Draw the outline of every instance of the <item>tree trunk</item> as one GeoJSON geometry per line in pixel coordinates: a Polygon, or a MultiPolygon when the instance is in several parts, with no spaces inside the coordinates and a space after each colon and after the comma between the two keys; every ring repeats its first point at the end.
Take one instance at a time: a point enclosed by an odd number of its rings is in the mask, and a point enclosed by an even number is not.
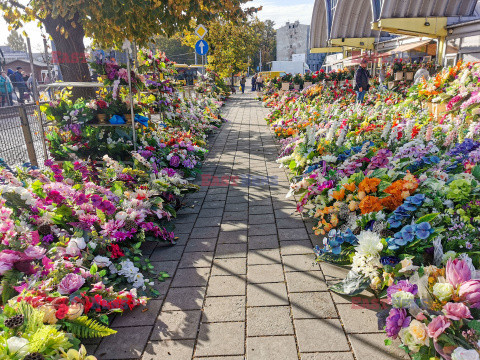
{"type": "MultiPolygon", "coordinates": [[[[83,41],[85,34],[83,26],[78,19],[78,15],[76,15],[70,20],[66,20],[62,18],[53,18],[48,16],[43,22],[47,31],[53,39],[56,50],[56,56],[53,56],[53,60],[58,63],[63,77],[63,81],[68,82],[91,82],[91,77],[87,62],[85,47],[83,41]],[[64,33],[60,33],[63,27],[64,33]],[[68,33],[68,37],[64,36],[68,33]]],[[[95,97],[95,92],[94,88],[86,88],[74,87],[72,91],[72,95],[74,99],[81,98],[91,98],[95,97]]]]}

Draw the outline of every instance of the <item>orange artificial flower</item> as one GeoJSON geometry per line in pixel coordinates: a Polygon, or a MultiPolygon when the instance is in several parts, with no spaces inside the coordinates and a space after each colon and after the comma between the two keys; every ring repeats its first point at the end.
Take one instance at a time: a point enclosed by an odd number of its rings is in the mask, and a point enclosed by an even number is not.
{"type": "Polygon", "coordinates": [[[380,184],[381,180],[377,178],[365,178],[359,185],[359,191],[362,191],[366,193],[366,194],[376,192],[377,190],[378,185],[380,184]]]}
{"type": "Polygon", "coordinates": [[[367,214],[372,212],[376,212],[382,210],[383,208],[382,204],[380,203],[380,199],[377,197],[371,196],[367,196],[360,202],[359,207],[362,213],[363,214],[367,214]]]}
{"type": "Polygon", "coordinates": [[[349,184],[344,184],[343,187],[347,190],[351,192],[354,192],[356,189],[356,184],[353,182],[349,184]]]}
{"type": "Polygon", "coordinates": [[[397,198],[396,196],[391,195],[384,198],[380,199],[380,202],[382,206],[392,211],[396,210],[403,202],[401,198],[397,198]]]}
{"type": "Polygon", "coordinates": [[[340,191],[333,191],[332,196],[335,200],[340,201],[344,199],[345,195],[345,189],[342,188],[340,191]]]}

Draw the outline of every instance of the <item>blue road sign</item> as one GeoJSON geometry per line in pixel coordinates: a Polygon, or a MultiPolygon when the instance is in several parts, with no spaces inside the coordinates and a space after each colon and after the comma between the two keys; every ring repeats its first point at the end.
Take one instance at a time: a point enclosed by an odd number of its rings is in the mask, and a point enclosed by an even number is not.
{"type": "Polygon", "coordinates": [[[204,40],[199,40],[195,45],[195,50],[198,55],[205,55],[208,53],[209,47],[208,43],[204,40]]]}

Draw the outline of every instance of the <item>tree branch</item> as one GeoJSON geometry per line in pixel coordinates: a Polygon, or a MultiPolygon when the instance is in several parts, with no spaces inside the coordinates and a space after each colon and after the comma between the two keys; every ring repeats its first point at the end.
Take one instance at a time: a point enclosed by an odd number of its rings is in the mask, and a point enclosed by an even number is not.
{"type": "Polygon", "coordinates": [[[23,5],[16,1],[12,0],[8,0],[8,3],[12,4],[11,5],[21,9],[24,10],[26,9],[26,6],[23,5]]]}

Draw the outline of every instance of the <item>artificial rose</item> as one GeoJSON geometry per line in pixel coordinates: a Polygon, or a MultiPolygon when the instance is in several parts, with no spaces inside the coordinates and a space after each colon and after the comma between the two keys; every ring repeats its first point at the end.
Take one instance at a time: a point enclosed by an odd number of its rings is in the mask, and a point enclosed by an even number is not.
{"type": "Polygon", "coordinates": [[[391,302],[393,307],[396,308],[409,308],[410,306],[414,301],[414,296],[411,292],[403,291],[398,291],[391,296],[391,302]]]}
{"type": "Polygon", "coordinates": [[[467,264],[464,260],[460,259],[448,259],[446,266],[446,270],[445,274],[447,281],[455,287],[456,287],[462,283],[471,280],[471,271],[467,264]]]}
{"type": "Polygon", "coordinates": [[[27,339],[14,336],[7,339],[7,344],[8,350],[11,355],[16,355],[22,358],[26,355],[27,355],[29,351],[28,350],[29,341],[27,339]]]}
{"type": "Polygon", "coordinates": [[[436,340],[448,327],[450,327],[451,323],[445,316],[441,315],[436,317],[432,320],[432,321],[428,326],[428,335],[436,340]]]}
{"type": "Polygon", "coordinates": [[[449,302],[443,307],[443,311],[446,317],[452,320],[471,319],[472,317],[470,311],[468,307],[462,303],[455,303],[449,302]]]}
{"type": "Polygon", "coordinates": [[[99,268],[109,267],[108,266],[112,264],[111,260],[107,257],[106,257],[98,255],[93,259],[93,261],[99,268]]]}
{"type": "Polygon", "coordinates": [[[473,308],[480,308],[480,280],[470,280],[460,285],[459,288],[458,294],[461,300],[469,304],[473,308]]]}
{"type": "Polygon", "coordinates": [[[459,347],[455,349],[451,355],[451,359],[454,360],[480,360],[480,358],[479,353],[475,350],[472,349],[470,350],[465,349],[461,347],[459,347]]]}
{"type": "Polygon", "coordinates": [[[62,279],[58,285],[57,289],[60,294],[65,295],[69,295],[78,290],[85,283],[85,279],[81,276],[77,274],[69,273],[62,279]]]}
{"type": "Polygon", "coordinates": [[[400,334],[403,342],[411,351],[418,352],[421,346],[427,345],[429,341],[428,332],[427,328],[424,323],[417,320],[412,320],[408,328],[402,330],[400,334]]]}
{"type": "Polygon", "coordinates": [[[46,253],[46,249],[43,248],[39,246],[30,246],[24,251],[25,255],[31,259],[35,259],[37,260],[43,258],[44,254],[46,253]]]}
{"type": "Polygon", "coordinates": [[[83,304],[79,303],[74,303],[76,304],[71,304],[68,309],[68,311],[66,315],[66,318],[70,320],[74,320],[79,317],[83,314],[84,308],[83,304]]]}
{"type": "Polygon", "coordinates": [[[386,320],[386,326],[385,330],[387,334],[387,336],[396,339],[401,329],[409,326],[412,317],[407,317],[407,313],[405,309],[399,309],[393,308],[390,312],[386,320]]]}
{"type": "Polygon", "coordinates": [[[445,301],[449,301],[452,297],[454,290],[454,288],[452,284],[448,283],[436,283],[433,287],[433,295],[439,300],[443,302],[445,301]]]}

